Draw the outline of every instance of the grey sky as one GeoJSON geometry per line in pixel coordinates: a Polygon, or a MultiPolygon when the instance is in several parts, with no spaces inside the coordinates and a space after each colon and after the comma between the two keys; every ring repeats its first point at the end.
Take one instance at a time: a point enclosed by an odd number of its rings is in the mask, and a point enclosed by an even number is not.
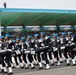
{"type": "Polygon", "coordinates": [[[67,9],[74,10],[72,9],[76,10],[76,0],[0,0],[0,8],[3,8],[3,2],[5,1],[7,4],[7,8],[30,8],[43,9],[67,9]]]}

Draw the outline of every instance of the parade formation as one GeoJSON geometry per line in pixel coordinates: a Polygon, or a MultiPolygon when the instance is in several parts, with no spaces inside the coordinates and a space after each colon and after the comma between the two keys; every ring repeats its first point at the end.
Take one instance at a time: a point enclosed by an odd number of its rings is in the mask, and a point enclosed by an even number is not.
{"type": "Polygon", "coordinates": [[[71,32],[62,32],[61,35],[60,35],[56,33],[53,34],[53,37],[50,36],[52,35],[47,35],[46,32],[39,32],[41,33],[36,33],[32,35],[25,36],[25,35],[20,37],[18,36],[13,36],[13,37],[8,33],[3,36],[2,34],[0,37],[0,67],[1,71],[0,73],[6,74],[8,75],[12,75],[13,73],[13,68],[21,69],[25,68],[25,70],[30,68],[28,67],[31,66],[31,69],[35,69],[36,65],[40,66],[39,67],[38,70],[43,69],[44,64],[46,66],[45,68],[46,70],[50,69],[51,65],[57,64],[55,65],[60,66],[62,62],[63,64],[65,60],[66,62],[66,66],[69,66],[70,65],[70,61],[72,62],[72,66],[75,66],[76,64],[76,36],[71,32]]]}

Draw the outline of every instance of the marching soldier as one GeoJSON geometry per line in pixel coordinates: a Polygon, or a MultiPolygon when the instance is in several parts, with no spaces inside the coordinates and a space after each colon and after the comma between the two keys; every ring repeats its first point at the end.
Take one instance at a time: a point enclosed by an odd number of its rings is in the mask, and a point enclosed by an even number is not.
{"type": "Polygon", "coordinates": [[[12,46],[13,44],[11,39],[11,35],[7,34],[6,33],[5,41],[5,45],[6,45],[4,54],[5,54],[7,66],[8,66],[8,75],[14,74],[13,73],[11,63],[10,58],[11,60],[12,50],[12,46]]]}
{"type": "Polygon", "coordinates": [[[60,40],[56,37],[58,37],[58,34],[54,34],[53,47],[54,56],[57,60],[57,64],[59,67],[60,63],[59,56],[58,57],[58,52],[60,49],[60,40]]]}
{"type": "Polygon", "coordinates": [[[45,37],[44,34],[46,33],[42,32],[41,31],[41,35],[42,39],[40,39],[39,34],[35,34],[36,44],[35,44],[37,56],[38,57],[39,67],[40,65],[39,69],[43,69],[43,66],[41,61],[41,57],[40,56],[42,52],[44,53],[44,57],[46,64],[46,69],[50,69],[49,62],[47,57],[47,53],[49,48],[46,43],[47,42],[45,37]]]}
{"type": "Polygon", "coordinates": [[[6,69],[4,68],[5,66],[4,59],[4,55],[1,53],[3,52],[2,49],[3,51],[5,46],[4,41],[4,36],[0,36],[0,69],[1,69],[0,73],[7,73],[6,69]]]}
{"type": "Polygon", "coordinates": [[[74,50],[75,52],[75,58],[74,58],[76,62],[76,36],[72,35],[74,36],[75,46],[74,50]]]}
{"type": "Polygon", "coordinates": [[[23,65],[21,57],[21,50],[22,44],[21,46],[20,38],[16,38],[15,49],[14,50],[15,56],[14,56],[16,63],[17,67],[16,65],[16,68],[23,68],[23,65]],[[19,63],[17,59],[17,57],[19,59],[19,63]]]}
{"type": "Polygon", "coordinates": [[[33,57],[31,52],[34,50],[35,45],[33,44],[35,44],[33,40],[32,42],[32,36],[28,36],[27,39],[27,51],[29,51],[28,55],[28,59],[29,59],[31,65],[31,69],[35,69],[35,67],[33,63],[33,57]]]}
{"type": "Polygon", "coordinates": [[[69,49],[68,45],[69,46],[67,43],[66,37],[67,39],[66,34],[65,32],[62,32],[62,36],[61,36],[60,40],[61,44],[60,42],[60,48],[63,52],[64,55],[66,59],[67,65],[70,65],[69,60],[68,54],[69,52],[68,47],[69,49]]]}
{"type": "Polygon", "coordinates": [[[41,32],[42,43],[41,44],[43,48],[44,57],[46,64],[46,69],[50,69],[49,62],[47,55],[49,48],[49,44],[50,40],[49,37],[46,36],[45,32],[41,32]]]}
{"type": "Polygon", "coordinates": [[[25,37],[22,37],[21,40],[22,48],[21,49],[23,57],[23,59],[25,63],[25,69],[26,69],[30,68],[28,67],[28,63],[26,59],[27,55],[26,50],[27,50],[27,46],[26,42],[25,37]]]}
{"type": "MultiPolygon", "coordinates": [[[[65,59],[66,55],[64,54],[66,54],[65,46],[66,44],[66,33],[64,32],[62,32],[62,34],[60,38],[60,44],[61,56],[63,53],[63,58],[65,59]],[[64,56],[65,55],[65,57],[64,56]]],[[[62,59],[62,61],[63,61],[63,60],[62,59]]]]}
{"type": "Polygon", "coordinates": [[[62,53],[63,53],[66,59],[67,65],[70,65],[70,61],[69,58],[73,59],[72,60],[73,65],[76,65],[75,59],[76,55],[76,37],[74,35],[73,36],[71,32],[68,32],[68,34],[66,38],[66,33],[64,32],[63,31],[61,37],[58,36],[58,34],[54,34],[54,38],[53,40],[49,37],[51,36],[46,36],[45,32],[41,32],[39,36],[39,34],[34,34],[34,37],[36,38],[32,39],[32,36],[27,36],[27,40],[26,41],[25,37],[17,38],[14,40],[12,40],[10,35],[8,34],[6,34],[5,38],[5,42],[4,40],[4,36],[0,36],[0,63],[1,73],[5,73],[3,74],[7,73],[8,75],[12,75],[13,73],[11,63],[12,65],[12,55],[15,55],[13,56],[14,58],[17,66],[15,67],[18,68],[24,68],[23,66],[25,65],[25,69],[28,69],[29,67],[27,59],[28,60],[29,60],[31,67],[31,69],[35,69],[34,62],[33,64],[34,60],[37,60],[39,65],[39,69],[43,69],[43,62],[45,63],[46,67],[46,69],[50,69],[49,60],[51,63],[51,65],[54,65],[54,63],[52,59],[52,57],[53,59],[52,54],[54,54],[54,56],[57,60],[57,65],[60,65],[60,60],[62,57],[62,53]],[[48,58],[49,55],[50,61],[48,58]],[[23,61],[24,61],[25,64],[23,64],[23,61]],[[18,61],[19,58],[19,63],[18,61]],[[7,63],[7,67],[6,65],[7,63]],[[22,59],[23,57],[23,60],[22,59]]]}
{"type": "MultiPolygon", "coordinates": [[[[66,47],[67,48],[69,57],[73,58],[72,59],[73,66],[74,65],[76,65],[74,57],[75,57],[75,53],[74,49],[75,47],[75,43],[74,36],[72,36],[72,32],[68,32],[68,35],[66,39],[67,42],[66,47]]],[[[68,64],[69,65],[70,65],[69,58],[67,62],[68,64]]]]}
{"type": "Polygon", "coordinates": [[[52,64],[50,65],[54,65],[54,63],[52,59],[54,58],[52,57],[53,51],[53,43],[50,37],[51,36],[47,36],[48,40],[47,38],[48,42],[48,44],[49,48],[48,53],[50,60],[48,61],[52,64]]]}
{"type": "Polygon", "coordinates": [[[35,49],[36,47],[35,51],[37,55],[39,67],[39,69],[43,69],[43,66],[41,62],[41,58],[40,55],[41,51],[38,50],[42,49],[41,42],[39,35],[40,34],[34,34],[35,38],[35,49]]]}

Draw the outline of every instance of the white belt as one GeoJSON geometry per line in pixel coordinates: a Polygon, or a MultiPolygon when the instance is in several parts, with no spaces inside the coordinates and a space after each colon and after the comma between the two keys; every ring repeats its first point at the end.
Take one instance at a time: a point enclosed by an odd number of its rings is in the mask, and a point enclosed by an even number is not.
{"type": "Polygon", "coordinates": [[[23,53],[27,54],[31,52],[30,51],[27,50],[23,53]]]}
{"type": "Polygon", "coordinates": [[[43,47],[48,48],[50,46],[45,46],[43,47]]]}
{"type": "Polygon", "coordinates": [[[16,51],[15,51],[17,55],[21,54],[22,53],[18,50],[16,51]]]}
{"type": "Polygon", "coordinates": [[[54,48],[53,46],[53,50],[56,51],[59,49],[55,47],[54,48]]]}
{"type": "Polygon", "coordinates": [[[39,47],[41,49],[44,47],[39,47]]]}
{"type": "Polygon", "coordinates": [[[31,48],[31,50],[34,50],[34,48],[31,48]]]}
{"type": "Polygon", "coordinates": [[[26,51],[28,49],[23,49],[26,51]]]}
{"type": "Polygon", "coordinates": [[[34,49],[32,52],[31,50],[31,54],[35,54],[35,53],[34,49]]]}
{"type": "Polygon", "coordinates": [[[65,49],[65,46],[63,46],[59,48],[62,50],[65,49]]]}

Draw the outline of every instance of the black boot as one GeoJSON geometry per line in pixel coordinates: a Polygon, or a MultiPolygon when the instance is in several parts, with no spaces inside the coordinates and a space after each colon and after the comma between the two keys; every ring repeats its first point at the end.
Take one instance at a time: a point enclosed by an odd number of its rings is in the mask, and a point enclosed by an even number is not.
{"type": "Polygon", "coordinates": [[[12,71],[11,73],[6,74],[8,75],[13,75],[12,71]]]}
{"type": "Polygon", "coordinates": [[[69,63],[65,66],[70,66],[70,63],[69,63]]]}
{"type": "Polygon", "coordinates": [[[44,68],[42,67],[37,68],[40,70],[44,68]]]}
{"type": "Polygon", "coordinates": [[[35,67],[31,67],[31,69],[35,69],[35,67]]]}

